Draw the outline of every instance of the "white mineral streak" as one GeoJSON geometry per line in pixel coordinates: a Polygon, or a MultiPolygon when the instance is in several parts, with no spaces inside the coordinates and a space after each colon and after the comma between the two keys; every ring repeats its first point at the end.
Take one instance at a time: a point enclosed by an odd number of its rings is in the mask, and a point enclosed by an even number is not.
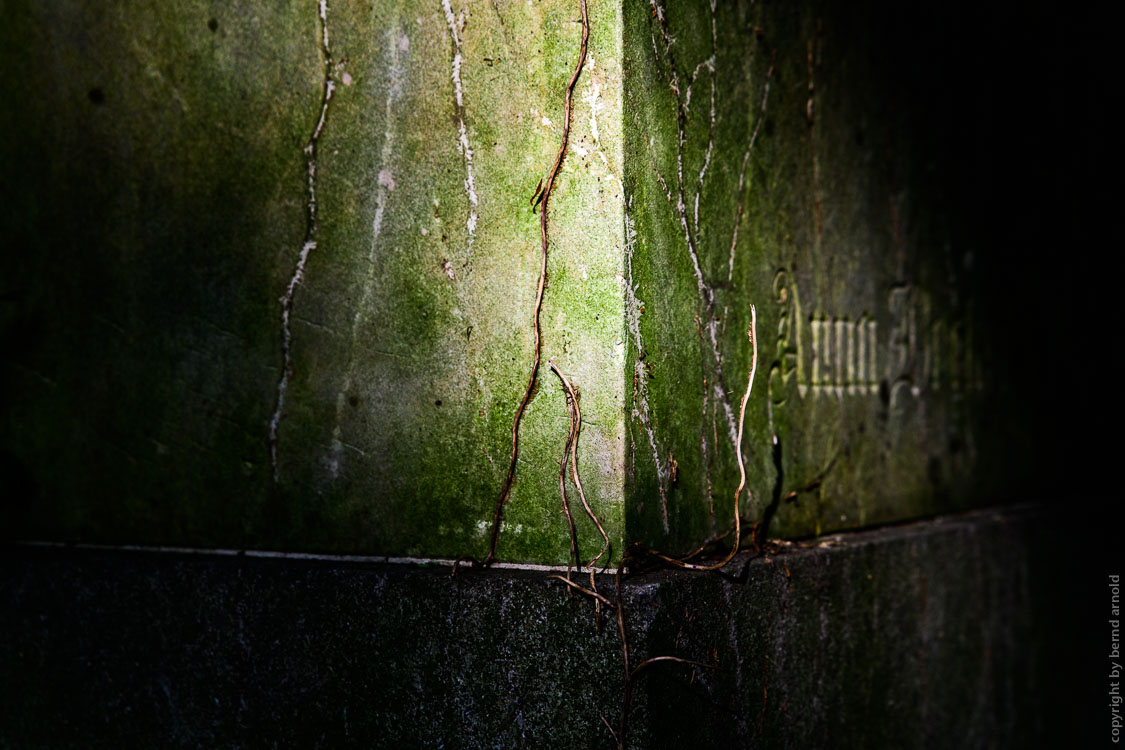
{"type": "Polygon", "coordinates": [[[635,392],[632,417],[640,422],[644,428],[653,454],[661,503],[662,520],[665,533],[669,532],[669,521],[667,501],[667,490],[669,469],[661,459],[655,436],[648,403],[647,376],[642,358],[644,350],[639,325],[640,310],[644,304],[636,297],[636,287],[633,280],[632,261],[636,240],[635,223],[626,211],[624,215],[625,227],[625,280],[626,321],[635,348],[634,373],[635,392]]]}
{"type": "MultiPolygon", "coordinates": [[[[667,32],[664,7],[655,0],[649,0],[653,15],[660,23],[661,35],[670,72],[669,86],[677,101],[677,138],[676,193],[674,198],[671,190],[658,170],[656,176],[668,200],[673,206],[684,234],[697,284],[698,295],[705,315],[714,364],[713,392],[723,408],[732,445],[738,451],[737,430],[729,397],[723,386],[722,356],[719,347],[713,289],[704,279],[696,247],[696,239],[692,232],[686,208],[683,169],[683,155],[686,138],[685,124],[691,88],[699,72],[705,67],[711,71],[712,82],[711,123],[708,145],[703,166],[700,173],[697,199],[710,162],[716,118],[714,76],[714,64],[717,46],[715,16],[715,4],[711,3],[712,23],[712,56],[696,67],[685,91],[681,93],[678,72],[671,52],[676,40],[667,32]]],[[[654,33],[652,43],[658,62],[660,57],[654,33]]]]}
{"type": "Polygon", "coordinates": [[[290,324],[295,292],[303,279],[307,262],[311,251],[317,248],[316,237],[318,233],[316,183],[317,155],[318,141],[325,125],[327,112],[335,90],[335,82],[332,76],[333,65],[331,56],[327,18],[327,0],[318,0],[318,12],[321,28],[321,54],[323,58],[324,73],[322,103],[316,124],[303,150],[307,163],[307,206],[305,238],[292,276],[280,301],[282,308],[282,344],[283,362],[281,376],[277,387],[275,409],[269,424],[269,442],[274,481],[279,481],[280,476],[277,455],[278,434],[288,388],[292,361],[291,352],[292,336],[290,324]]]}
{"type": "MultiPolygon", "coordinates": [[[[55,549],[75,549],[101,551],[118,551],[186,555],[201,557],[230,557],[376,564],[396,564],[413,565],[435,564],[452,567],[459,562],[455,559],[334,554],[266,550],[133,545],[129,544],[104,544],[40,541],[19,541],[15,543],[21,547],[55,549]]],[[[498,569],[526,570],[560,572],[568,570],[567,566],[526,563],[493,562],[492,567],[498,569]]],[[[516,533],[523,533],[524,527],[518,523],[514,529],[516,533]]],[[[503,527],[506,531],[510,527],[505,523],[503,527]]],[[[623,572],[630,571],[626,566],[623,572]]]]}
{"type": "MultiPolygon", "coordinates": [[[[746,170],[750,156],[756,142],[761,125],[765,118],[765,114],[770,88],[771,77],[768,73],[764,86],[760,112],[752,132],[741,164],[737,189],[738,199],[738,204],[730,248],[728,272],[728,282],[733,281],[733,270],[741,220],[744,192],[744,183],[746,170]]],[[[772,75],[772,65],[770,71],[772,75]]]]}
{"type": "MultiPolygon", "coordinates": [[[[590,133],[592,140],[600,145],[600,140],[597,119],[597,114],[602,108],[599,98],[600,94],[600,86],[591,74],[588,80],[588,94],[582,98],[590,106],[590,133]]],[[[591,62],[590,68],[592,72],[593,65],[591,62]]]]}
{"type": "Polygon", "coordinates": [[[329,470],[334,479],[339,476],[345,444],[342,439],[342,423],[347,395],[352,391],[355,369],[355,348],[364,312],[370,305],[374,290],[377,253],[389,193],[396,188],[392,168],[393,148],[395,139],[393,103],[401,96],[405,76],[398,54],[409,49],[408,41],[404,44],[392,31],[388,36],[389,64],[387,78],[387,89],[384,107],[384,130],[379,164],[375,167],[377,174],[377,184],[374,200],[375,205],[366,270],[362,284],[360,298],[354,309],[348,352],[348,361],[343,380],[336,399],[335,418],[331,442],[331,452],[327,462],[329,470]]]}
{"type": "Polygon", "coordinates": [[[473,153],[466,129],[463,89],[461,76],[462,56],[460,30],[463,29],[467,14],[467,9],[455,16],[449,0],[441,0],[454,49],[454,54],[451,67],[451,79],[453,83],[459,132],[458,147],[465,159],[466,175],[464,185],[469,205],[469,216],[466,223],[467,235],[467,251],[471,254],[477,223],[477,214],[478,198],[476,193],[473,166],[473,153]]]}
{"type": "MultiPolygon", "coordinates": [[[[703,191],[705,177],[711,161],[714,147],[714,138],[717,121],[716,104],[716,63],[717,51],[716,0],[711,0],[710,5],[712,52],[711,57],[700,63],[693,74],[692,79],[692,85],[699,71],[704,67],[710,72],[710,121],[708,135],[708,141],[704,161],[698,176],[697,189],[694,201],[694,219],[696,242],[700,237],[699,212],[700,197],[703,191]]],[[[690,85],[687,98],[690,99],[690,85]]],[[[685,111],[688,106],[685,101],[685,111]]]]}

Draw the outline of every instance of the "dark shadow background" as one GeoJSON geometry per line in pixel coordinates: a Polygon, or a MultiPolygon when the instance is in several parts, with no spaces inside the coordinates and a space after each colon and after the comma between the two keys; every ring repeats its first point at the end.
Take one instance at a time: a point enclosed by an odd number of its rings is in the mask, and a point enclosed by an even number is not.
{"type": "MultiPolygon", "coordinates": [[[[1034,538],[1057,563],[1043,568],[1034,586],[1046,601],[1056,637],[1045,657],[1057,684],[1051,709],[1055,735],[1044,738],[1044,747],[1066,739],[1076,746],[1099,746],[1108,736],[1108,573],[1122,573],[1122,515],[1119,486],[1120,396],[1117,391],[1119,332],[1109,328],[1119,317],[1120,128],[1110,109],[1117,103],[1119,62],[1111,58],[1116,33],[1110,19],[1081,4],[1033,3],[941,5],[940,11],[910,3],[878,3],[855,9],[858,23],[878,23],[885,32],[885,86],[904,92],[905,126],[933,136],[935,153],[943,154],[938,187],[981,240],[978,304],[988,324],[997,389],[988,415],[1010,446],[1004,465],[995,467],[1007,489],[996,501],[1041,504],[1048,508],[1050,534],[1034,538]]],[[[4,287],[6,310],[18,308],[24,273],[61,273],[56,294],[96,282],[100,269],[84,265],[79,232],[62,255],[77,263],[60,272],[29,243],[27,210],[35,209],[51,220],[48,196],[26,196],[21,186],[44,144],[34,134],[6,132],[0,200],[0,238],[9,275],[4,287]]],[[[19,526],[35,489],[23,466],[0,455],[0,538],[19,526]]],[[[20,353],[53,334],[50,320],[5,317],[3,352],[20,353]]],[[[81,202],[85,184],[65,184],[60,192],[81,202]]],[[[112,403],[86,405],[95,418],[112,414],[112,403]]],[[[15,409],[18,392],[0,396],[0,409],[15,409]]],[[[215,194],[207,200],[225,204],[228,195],[215,194]]],[[[4,108],[21,108],[25,103],[6,100],[4,108]]],[[[185,245],[182,235],[168,241],[185,245]]]]}
{"type": "Polygon", "coordinates": [[[1112,386],[1120,359],[1113,354],[1118,337],[1110,328],[1119,315],[1117,259],[1121,247],[1117,190],[1108,186],[1119,170],[1112,115],[1112,48],[1112,21],[1096,9],[1045,3],[994,5],[978,21],[967,14],[964,23],[972,40],[957,68],[977,84],[976,106],[987,127],[987,142],[977,145],[985,170],[966,159],[957,164],[967,183],[978,180],[982,222],[1002,250],[988,267],[995,303],[990,314],[1004,343],[1002,380],[1012,384],[997,406],[1011,437],[1011,495],[1046,503],[1053,516],[1052,556],[1058,564],[1037,583],[1055,599],[1060,634],[1057,640],[1058,740],[1091,747],[1108,745],[1109,597],[1107,575],[1122,573],[1122,508],[1116,475],[1120,401],[1112,386]]]}
{"type": "MultiPolygon", "coordinates": [[[[1115,392],[1118,334],[1111,327],[1119,317],[1120,189],[1112,185],[1121,169],[1113,105],[1114,73],[1121,67],[1114,57],[1114,21],[1093,7],[1036,2],[950,6],[948,36],[938,35],[957,54],[936,58],[901,47],[904,60],[929,61],[931,78],[946,106],[931,111],[951,140],[950,183],[969,207],[992,253],[982,259],[983,290],[976,300],[988,309],[998,382],[1007,385],[995,392],[995,411],[986,415],[1001,422],[1010,447],[1004,474],[1010,502],[1024,499],[1045,504],[1052,516],[1047,544],[1055,564],[1035,582],[1052,602],[1058,631],[1053,653],[1058,702],[1050,710],[1059,736],[1045,740],[1098,748],[1109,743],[1109,573],[1122,573],[1122,505],[1118,486],[1120,398],[1115,392]]],[[[916,73],[908,64],[902,72],[904,78],[916,73]]],[[[906,19],[904,30],[920,19],[906,19]]]]}

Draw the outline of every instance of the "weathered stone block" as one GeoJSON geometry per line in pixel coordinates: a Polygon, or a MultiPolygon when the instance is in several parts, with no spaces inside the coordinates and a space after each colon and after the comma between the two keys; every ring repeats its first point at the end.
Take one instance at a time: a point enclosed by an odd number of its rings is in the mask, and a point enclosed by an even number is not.
{"type": "Polygon", "coordinates": [[[952,135],[936,133],[939,123],[914,124],[929,107],[939,108],[942,81],[915,58],[935,43],[925,34],[901,42],[893,30],[896,22],[913,27],[909,14],[883,7],[864,14],[807,6],[719,7],[700,3],[626,5],[625,44],[625,122],[627,315],[632,373],[627,525],[632,535],[681,548],[731,526],[731,494],[739,479],[735,458],[740,403],[753,350],[747,338],[752,304],[757,304],[758,369],[754,392],[746,407],[747,516],[772,519],[771,532],[799,536],[921,515],[971,502],[985,438],[975,423],[985,381],[974,311],[974,249],[979,246],[952,191],[956,183],[933,162],[952,157],[952,135]]]}
{"type": "MultiPolygon", "coordinates": [[[[76,1],[12,6],[4,40],[4,111],[5,170],[21,179],[4,197],[12,259],[3,299],[5,425],[1,444],[12,534],[22,537],[451,557],[486,553],[494,505],[508,470],[513,418],[531,371],[541,229],[532,198],[560,147],[565,89],[578,60],[583,27],[577,2],[459,2],[181,3],[172,8],[142,0],[103,4],[76,1]]],[[[774,516],[773,532],[796,536],[932,513],[964,504],[989,444],[973,425],[974,405],[987,384],[973,302],[973,246],[943,190],[943,143],[923,121],[926,110],[884,66],[900,59],[891,17],[873,25],[811,3],[785,5],[591,1],[588,51],[573,94],[569,147],[548,206],[549,244],[538,385],[520,424],[519,456],[498,550],[500,559],[562,563],[569,553],[557,482],[569,421],[564,394],[545,363],[552,359],[579,389],[584,420],[578,450],[583,485],[619,554],[631,540],[677,551],[729,527],[732,517],[739,404],[750,365],[749,306],[757,305],[758,368],[745,419],[746,519],[774,516]]],[[[582,558],[593,557],[602,541],[575,501],[582,558]]]]}
{"type": "MultiPolygon", "coordinates": [[[[448,569],[203,555],[191,556],[0,547],[0,700],[0,744],[17,747],[227,746],[496,747],[612,748],[612,738],[599,716],[619,727],[623,677],[620,644],[613,626],[595,630],[591,603],[538,573],[509,571],[449,578],[448,569]]],[[[1074,578],[1098,585],[1096,604],[1104,606],[1103,578],[1073,556],[1056,559],[1057,523],[1045,514],[977,514],[799,544],[769,559],[736,559],[727,578],[668,571],[623,583],[634,663],[659,654],[718,663],[718,670],[668,663],[647,668],[636,681],[628,748],[736,747],[1024,747],[1095,746],[1109,731],[1100,693],[1105,654],[1089,626],[1074,578]]]]}

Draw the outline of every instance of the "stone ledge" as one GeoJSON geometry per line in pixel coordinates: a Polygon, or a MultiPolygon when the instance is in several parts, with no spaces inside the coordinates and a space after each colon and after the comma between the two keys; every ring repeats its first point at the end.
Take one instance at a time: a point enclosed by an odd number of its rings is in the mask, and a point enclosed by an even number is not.
{"type": "MultiPolygon", "coordinates": [[[[143,746],[610,747],[612,742],[598,712],[615,724],[621,707],[621,654],[613,624],[596,633],[590,601],[566,596],[562,585],[530,571],[471,573],[451,579],[446,568],[6,546],[0,571],[0,685],[0,746],[143,746]]],[[[658,653],[719,662],[718,671],[657,664],[638,678],[629,746],[892,747],[1022,747],[1036,744],[1066,712],[1051,711],[1061,659],[1050,647],[1063,629],[1052,586],[1049,515],[1040,507],[1025,507],[965,514],[797,544],[768,558],[739,559],[730,576],[662,572],[633,578],[624,584],[634,663],[658,653]]]]}

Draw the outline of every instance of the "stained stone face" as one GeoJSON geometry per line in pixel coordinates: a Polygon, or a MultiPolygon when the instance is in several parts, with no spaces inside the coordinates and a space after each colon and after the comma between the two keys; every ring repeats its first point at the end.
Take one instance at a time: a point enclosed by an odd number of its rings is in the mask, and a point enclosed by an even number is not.
{"type": "MultiPolygon", "coordinates": [[[[10,535],[25,538],[451,557],[486,553],[493,510],[510,464],[512,420],[530,376],[540,252],[539,216],[532,199],[560,147],[564,94],[578,58],[582,26],[577,2],[368,2],[98,3],[16,3],[4,28],[3,110],[7,263],[3,292],[4,428],[0,441],[10,535]]],[[[580,389],[583,420],[578,452],[583,487],[619,554],[629,541],[679,551],[731,526],[740,406],[751,364],[750,305],[757,310],[758,362],[741,440],[746,472],[743,518],[772,518],[771,534],[798,536],[925,515],[970,504],[991,444],[975,421],[990,386],[974,296],[975,241],[950,187],[941,122],[928,120],[937,72],[911,82],[896,66],[916,53],[890,32],[903,19],[793,5],[590,1],[588,53],[573,93],[569,146],[548,207],[549,245],[538,386],[520,425],[519,460],[497,552],[500,559],[561,564],[570,547],[559,495],[559,466],[570,425],[566,401],[549,359],[580,389]]],[[[584,559],[602,546],[568,481],[584,559]]]]}
{"type": "Polygon", "coordinates": [[[747,463],[748,519],[771,518],[770,533],[808,535],[947,510],[970,503],[982,447],[973,425],[986,384],[973,313],[973,254],[980,239],[965,235],[963,220],[950,205],[948,178],[933,162],[950,156],[948,143],[925,141],[939,125],[913,126],[926,98],[941,95],[923,78],[900,84],[886,63],[923,65],[910,57],[896,58],[893,25],[905,20],[889,9],[860,17],[812,7],[709,8],[705,3],[626,7],[626,49],[625,131],[627,311],[632,369],[628,526],[633,535],[678,548],[731,527],[731,497],[740,477],[734,456],[741,400],[751,362],[750,304],[757,310],[758,365],[741,447],[747,463]],[[900,95],[921,88],[916,100],[900,95]]]}

